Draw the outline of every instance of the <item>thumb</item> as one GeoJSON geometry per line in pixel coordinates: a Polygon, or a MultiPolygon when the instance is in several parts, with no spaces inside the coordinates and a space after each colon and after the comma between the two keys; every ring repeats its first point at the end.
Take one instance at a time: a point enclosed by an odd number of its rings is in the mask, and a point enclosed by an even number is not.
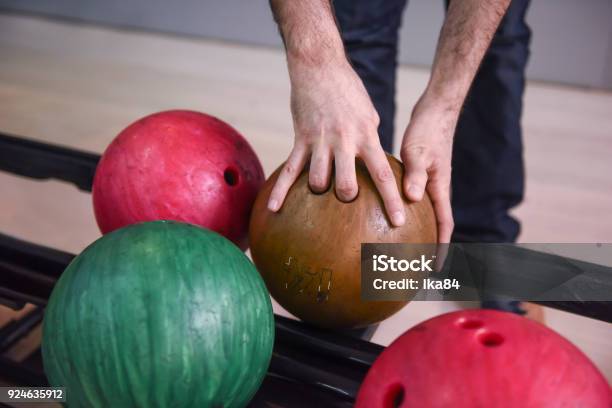
{"type": "Polygon", "coordinates": [[[409,200],[414,201],[420,201],[423,197],[428,180],[427,165],[424,155],[421,148],[417,149],[409,150],[403,155],[405,170],[403,185],[404,193],[409,200]]]}

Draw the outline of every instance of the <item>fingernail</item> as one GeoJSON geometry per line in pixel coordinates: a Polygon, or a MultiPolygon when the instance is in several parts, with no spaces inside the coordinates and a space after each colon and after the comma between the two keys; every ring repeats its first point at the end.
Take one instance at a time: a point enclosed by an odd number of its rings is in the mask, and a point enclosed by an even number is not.
{"type": "Polygon", "coordinates": [[[404,224],[405,220],[405,216],[403,212],[401,211],[397,211],[392,214],[392,221],[395,226],[401,226],[404,224]]]}
{"type": "Polygon", "coordinates": [[[415,185],[411,185],[408,190],[411,195],[415,198],[420,198],[422,194],[422,190],[420,187],[415,185]]]}
{"type": "Polygon", "coordinates": [[[278,209],[278,201],[274,199],[273,199],[269,201],[268,205],[268,209],[271,211],[276,212],[278,209]]]}

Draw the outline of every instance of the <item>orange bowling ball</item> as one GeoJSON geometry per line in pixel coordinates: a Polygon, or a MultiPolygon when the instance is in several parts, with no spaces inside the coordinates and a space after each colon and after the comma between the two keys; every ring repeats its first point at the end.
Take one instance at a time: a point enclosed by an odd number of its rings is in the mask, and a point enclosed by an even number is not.
{"type": "MultiPolygon", "coordinates": [[[[359,193],[354,201],[347,203],[340,201],[335,194],[334,181],[326,192],[318,194],[312,192],[308,184],[308,170],[303,171],[289,191],[281,210],[276,214],[267,209],[268,199],[282,167],[276,170],[265,183],[257,196],[251,216],[249,231],[249,238],[252,257],[274,299],[287,310],[304,321],[324,328],[357,328],[376,323],[390,316],[402,308],[408,302],[386,301],[366,302],[361,300],[360,252],[362,243],[437,243],[437,225],[431,201],[427,195],[419,202],[410,202],[403,198],[407,222],[401,227],[393,227],[385,211],[383,202],[363,162],[357,160],[356,170],[359,193]]],[[[400,189],[403,173],[403,164],[389,155],[388,159],[400,189]]]]}

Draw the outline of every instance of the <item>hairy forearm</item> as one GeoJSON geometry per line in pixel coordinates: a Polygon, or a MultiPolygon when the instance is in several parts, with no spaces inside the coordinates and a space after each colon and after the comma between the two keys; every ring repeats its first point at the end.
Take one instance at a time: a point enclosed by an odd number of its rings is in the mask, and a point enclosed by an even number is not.
{"type": "Polygon", "coordinates": [[[296,64],[311,66],[320,66],[330,62],[346,60],[342,42],[335,20],[330,0],[270,0],[271,7],[285,45],[289,66],[296,64]]]}
{"type": "Polygon", "coordinates": [[[462,105],[482,59],[501,20],[511,0],[451,0],[445,21],[441,31],[430,79],[427,89],[426,94],[445,106],[447,110],[459,111],[462,105]]]}

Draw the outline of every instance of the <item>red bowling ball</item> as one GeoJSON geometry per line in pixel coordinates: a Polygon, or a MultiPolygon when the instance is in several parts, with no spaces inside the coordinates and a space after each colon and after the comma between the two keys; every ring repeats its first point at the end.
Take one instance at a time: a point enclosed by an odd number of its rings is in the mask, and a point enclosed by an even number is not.
{"type": "Polygon", "coordinates": [[[417,407],[421,408],[440,407],[470,408],[477,407],[567,407],[610,408],[612,404],[610,386],[604,377],[587,357],[571,343],[555,332],[540,324],[513,314],[488,310],[467,310],[442,315],[426,321],[410,329],[391,344],[377,359],[368,373],[360,389],[356,404],[357,408],[417,407]]]}
{"type": "Polygon", "coordinates": [[[103,234],[133,223],[156,220],[177,220],[203,226],[222,234],[244,250],[248,247],[247,235],[250,212],[257,193],[264,182],[264,173],[258,158],[246,140],[234,129],[226,123],[214,117],[193,111],[175,110],[157,113],[143,118],[130,125],[117,136],[105,151],[97,168],[93,185],[93,201],[96,220],[103,234]]]}

